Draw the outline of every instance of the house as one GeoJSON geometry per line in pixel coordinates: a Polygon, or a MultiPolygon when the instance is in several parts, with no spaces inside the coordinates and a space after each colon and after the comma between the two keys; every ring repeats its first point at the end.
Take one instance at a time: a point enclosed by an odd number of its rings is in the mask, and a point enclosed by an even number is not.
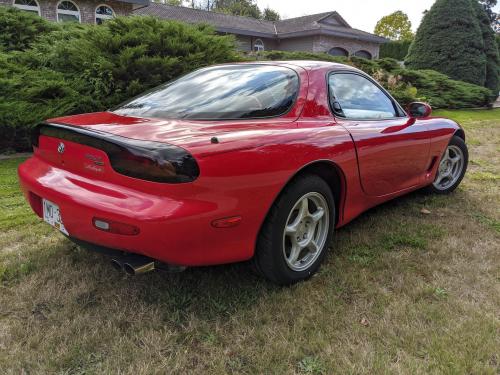
{"type": "Polygon", "coordinates": [[[47,0],[0,0],[0,5],[4,5],[13,6],[26,11],[35,13],[46,19],[53,21],[64,22],[71,21],[75,22],[100,24],[105,20],[117,16],[123,16],[132,14],[133,10],[139,7],[147,6],[150,0],[47,0]]]}
{"type": "Polygon", "coordinates": [[[148,6],[137,9],[132,13],[140,15],[149,15],[169,20],[177,20],[190,23],[203,23],[212,25],[219,33],[235,35],[240,50],[248,52],[252,51],[271,50],[321,52],[326,52],[336,56],[345,56],[354,55],[370,59],[378,57],[380,45],[388,41],[386,39],[351,27],[336,11],[328,12],[283,20],[274,22],[201,10],[156,3],[152,3],[148,6]]]}
{"type": "Polygon", "coordinates": [[[246,52],[269,50],[325,52],[335,56],[348,56],[353,55],[370,59],[378,57],[380,44],[386,43],[386,39],[351,27],[336,11],[328,12],[283,20],[274,22],[177,6],[173,6],[152,2],[148,0],[0,0],[0,5],[6,5],[13,6],[26,11],[35,13],[46,19],[61,22],[71,21],[75,22],[99,24],[106,20],[116,16],[139,15],[149,15],[168,20],[175,20],[191,23],[202,23],[212,25],[219,34],[234,34],[239,49],[246,52]]]}

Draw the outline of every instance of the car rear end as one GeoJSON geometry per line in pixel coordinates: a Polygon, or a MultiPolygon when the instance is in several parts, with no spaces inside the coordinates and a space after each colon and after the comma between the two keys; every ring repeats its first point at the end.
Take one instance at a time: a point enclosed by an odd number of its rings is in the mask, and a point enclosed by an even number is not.
{"type": "Polygon", "coordinates": [[[201,189],[192,183],[199,175],[198,164],[190,153],[179,147],[163,143],[131,139],[82,127],[53,124],[42,124],[35,128],[33,136],[34,155],[20,166],[18,171],[22,190],[35,213],[70,238],[103,247],[145,255],[169,263],[183,265],[198,265],[229,261],[217,259],[217,254],[205,254],[189,249],[200,249],[200,241],[214,236],[214,229],[210,224],[210,218],[216,215],[217,207],[215,203],[195,199],[201,189]]]}

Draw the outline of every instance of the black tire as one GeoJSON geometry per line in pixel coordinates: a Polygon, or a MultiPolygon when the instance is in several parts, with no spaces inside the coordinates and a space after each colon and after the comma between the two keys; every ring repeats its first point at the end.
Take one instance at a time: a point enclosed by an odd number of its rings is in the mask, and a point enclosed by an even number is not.
{"type": "MultiPolygon", "coordinates": [[[[432,184],[423,189],[425,192],[435,194],[448,194],[454,191],[459,185],[463,179],[467,169],[469,156],[468,153],[468,149],[463,139],[457,136],[453,136],[449,143],[445,152],[451,147],[457,147],[461,150],[463,157],[463,162],[459,176],[457,180],[452,184],[443,188],[438,188],[435,184],[438,179],[440,175],[439,166],[438,168],[435,179],[432,184]]],[[[442,160],[441,158],[440,164],[442,160]]]]}
{"type": "Polygon", "coordinates": [[[253,259],[253,268],[270,281],[279,285],[289,285],[309,278],[317,272],[325,256],[333,235],[335,223],[335,202],[331,189],[323,179],[315,175],[304,175],[295,179],[287,185],[273,205],[261,229],[257,243],[255,255],[253,259]],[[328,225],[323,224],[327,231],[326,240],[318,251],[317,258],[304,270],[293,270],[288,266],[284,250],[284,230],[290,215],[297,202],[308,193],[316,193],[322,196],[328,205],[328,225]]]}

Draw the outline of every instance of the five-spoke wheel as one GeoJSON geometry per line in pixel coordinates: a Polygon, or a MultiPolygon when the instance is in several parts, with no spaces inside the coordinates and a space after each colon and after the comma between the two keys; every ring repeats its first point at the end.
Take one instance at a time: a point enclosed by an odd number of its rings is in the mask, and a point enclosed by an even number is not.
{"type": "Polygon", "coordinates": [[[335,220],[335,205],[332,191],[328,184],[321,177],[314,175],[301,175],[287,185],[274,204],[269,213],[259,235],[255,256],[253,260],[254,268],[270,280],[278,284],[285,285],[294,283],[311,277],[319,268],[332,237],[335,220]]]}
{"type": "Polygon", "coordinates": [[[439,164],[434,182],[427,189],[428,191],[433,193],[444,194],[452,192],[459,185],[465,174],[468,162],[468,150],[464,141],[459,136],[454,136],[451,140],[444,153],[439,164]]]}
{"type": "Polygon", "coordinates": [[[321,194],[314,192],[310,192],[299,198],[290,212],[283,235],[283,253],[288,266],[295,271],[300,271],[308,268],[317,258],[327,239],[329,226],[329,209],[325,198],[321,194]]]}

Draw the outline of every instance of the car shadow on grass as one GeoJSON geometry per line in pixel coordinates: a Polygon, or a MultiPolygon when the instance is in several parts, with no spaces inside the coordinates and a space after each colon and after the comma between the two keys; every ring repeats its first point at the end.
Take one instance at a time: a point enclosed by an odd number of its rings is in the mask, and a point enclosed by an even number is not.
{"type": "MultiPolygon", "coordinates": [[[[74,297],[75,308],[91,309],[100,304],[109,305],[109,300],[113,299],[113,308],[118,310],[153,309],[160,311],[164,322],[179,326],[186,324],[194,317],[204,321],[228,318],[238,312],[251,309],[262,300],[292,293],[297,289],[309,288],[309,283],[301,283],[289,288],[275,286],[253,274],[247,263],[242,263],[218,266],[189,268],[181,273],[168,273],[161,270],[131,277],[111,267],[109,257],[78,248],[65,238],[59,242],[58,259],[53,256],[52,262],[58,262],[62,257],[67,259],[66,269],[70,273],[64,280],[85,278],[87,284],[86,291],[74,297]]],[[[446,231],[435,221],[439,218],[435,211],[460,208],[464,201],[468,202],[468,209],[479,205],[463,190],[448,196],[431,196],[416,192],[371,209],[337,232],[323,270],[317,278],[341,278],[339,266],[353,268],[354,272],[359,267],[371,267],[384,252],[405,249],[425,251],[431,241],[441,238],[446,231]],[[429,209],[432,213],[426,216],[420,212],[421,207],[429,209]]]]}

